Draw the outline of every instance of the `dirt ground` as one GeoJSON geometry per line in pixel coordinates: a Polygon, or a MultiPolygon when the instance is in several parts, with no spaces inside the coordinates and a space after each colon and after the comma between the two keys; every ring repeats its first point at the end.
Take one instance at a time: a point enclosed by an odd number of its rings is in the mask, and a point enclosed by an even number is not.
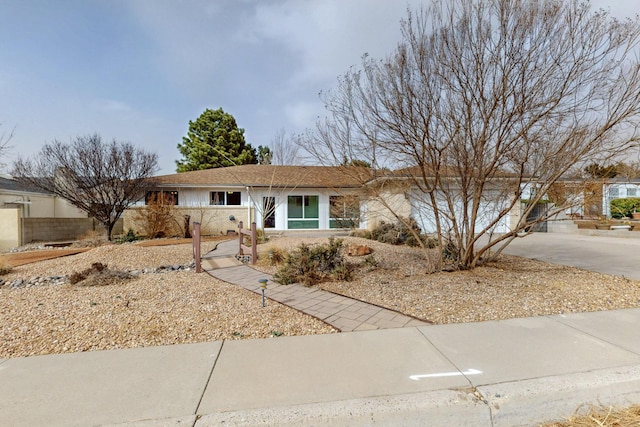
{"type": "MultiPolygon", "coordinates": [[[[22,252],[12,253],[0,254],[0,259],[5,261],[14,267],[46,260],[73,255],[85,252],[91,249],[90,247],[77,247],[75,248],[41,249],[22,252]]],[[[133,244],[143,247],[166,246],[192,243],[192,239],[183,239],[172,238],[168,239],[163,239],[143,240],[133,244]]],[[[202,241],[207,242],[229,240],[228,236],[222,236],[218,237],[204,237],[202,241]]]]}

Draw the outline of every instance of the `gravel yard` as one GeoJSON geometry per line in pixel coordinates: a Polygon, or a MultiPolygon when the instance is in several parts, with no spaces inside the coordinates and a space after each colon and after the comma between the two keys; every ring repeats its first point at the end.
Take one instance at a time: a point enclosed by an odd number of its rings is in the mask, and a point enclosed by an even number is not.
{"type": "MultiPolygon", "coordinates": [[[[140,274],[133,279],[106,286],[52,285],[13,289],[0,286],[0,358],[218,340],[332,333],[334,329],[320,321],[273,302],[262,308],[260,296],[219,281],[204,273],[198,275],[191,271],[173,271],[162,273],[140,274]]],[[[502,319],[527,316],[640,307],[640,282],[612,276],[503,255],[499,262],[471,271],[425,274],[423,254],[412,248],[391,246],[359,238],[345,238],[345,243],[365,244],[373,248],[378,267],[360,267],[353,282],[322,283],[321,288],[393,309],[438,324],[502,319]]],[[[150,247],[127,244],[102,246],[80,254],[20,266],[1,278],[7,283],[18,278],[28,279],[37,276],[67,275],[86,269],[96,262],[107,264],[110,269],[143,271],[165,265],[186,265],[192,260],[190,244],[150,247]]],[[[273,246],[291,250],[302,242],[317,244],[328,240],[281,237],[259,247],[263,255],[273,246]]],[[[259,269],[274,272],[264,255],[259,269]]],[[[216,242],[205,242],[203,253],[213,248],[216,242]]],[[[364,257],[348,257],[350,262],[361,263],[364,257]]]]}
{"type": "MultiPolygon", "coordinates": [[[[472,322],[565,313],[632,308],[640,306],[640,282],[620,277],[505,255],[501,255],[498,262],[469,271],[445,272],[425,274],[423,253],[419,250],[401,246],[392,246],[369,240],[349,237],[344,239],[344,244],[367,245],[371,247],[379,267],[374,269],[361,268],[352,282],[337,282],[321,283],[320,288],[392,309],[438,324],[472,322]]],[[[281,238],[272,240],[260,249],[266,254],[270,247],[293,248],[303,242],[310,244],[326,243],[327,239],[310,238],[302,239],[281,238]]],[[[350,262],[361,263],[364,257],[347,257],[350,262]]],[[[268,267],[262,266],[264,271],[275,271],[268,267]]]]}
{"type": "MultiPolygon", "coordinates": [[[[271,301],[264,309],[258,295],[217,280],[205,273],[197,274],[191,271],[139,275],[132,280],[106,286],[54,285],[16,289],[0,288],[0,358],[47,354],[198,342],[227,339],[260,338],[291,335],[322,334],[336,332],[333,328],[318,320],[271,301]]],[[[133,245],[112,245],[99,247],[81,254],[15,267],[12,273],[2,277],[7,282],[17,278],[27,279],[36,276],[64,275],[86,269],[94,262],[106,263],[110,269],[140,270],[164,265],[187,264],[192,260],[191,245],[144,247],[133,245]]],[[[203,251],[212,249],[216,243],[203,243],[203,251]]]]}

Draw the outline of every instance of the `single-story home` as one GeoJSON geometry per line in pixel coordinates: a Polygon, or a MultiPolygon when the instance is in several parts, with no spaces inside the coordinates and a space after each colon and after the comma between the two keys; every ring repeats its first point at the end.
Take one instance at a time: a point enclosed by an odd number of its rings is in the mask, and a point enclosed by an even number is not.
{"type": "MultiPolygon", "coordinates": [[[[354,166],[301,166],[243,165],[238,166],[187,172],[156,177],[152,191],[134,207],[126,211],[124,217],[124,229],[143,234],[145,218],[144,207],[160,200],[173,206],[176,225],[185,230],[180,217],[188,217],[188,221],[201,223],[203,234],[215,235],[237,230],[239,220],[247,227],[253,220],[267,231],[358,229],[373,229],[380,221],[395,222],[393,211],[402,217],[415,217],[424,232],[436,231],[428,207],[420,197],[419,192],[403,174],[387,171],[374,174],[370,169],[354,166]]],[[[477,220],[478,228],[490,225],[492,213],[506,205],[499,193],[489,191],[487,197],[487,202],[477,220]]],[[[519,220],[520,207],[518,203],[509,215],[491,226],[491,232],[506,232],[519,220]]]]}
{"type": "Polygon", "coordinates": [[[268,230],[325,230],[363,227],[360,197],[362,193],[362,183],[367,180],[365,168],[351,167],[243,165],[231,167],[218,168],[159,176],[154,179],[154,190],[150,191],[144,200],[124,213],[124,228],[141,232],[141,209],[159,199],[174,206],[177,216],[189,216],[190,220],[201,224],[203,234],[222,234],[236,230],[241,220],[246,228],[254,220],[259,227],[268,230]]]}

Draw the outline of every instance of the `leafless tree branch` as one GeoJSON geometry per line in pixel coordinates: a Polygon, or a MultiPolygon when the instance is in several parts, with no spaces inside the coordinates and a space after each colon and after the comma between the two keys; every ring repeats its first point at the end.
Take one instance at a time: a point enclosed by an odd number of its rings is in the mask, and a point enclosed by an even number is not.
{"type": "Polygon", "coordinates": [[[570,172],[593,162],[603,163],[638,145],[638,126],[640,115],[640,63],[637,52],[640,35],[640,19],[615,20],[604,11],[590,12],[588,2],[552,0],[457,0],[449,2],[434,2],[432,6],[410,13],[402,25],[403,39],[393,53],[381,61],[364,56],[361,68],[353,68],[340,78],[337,88],[324,97],[329,115],[306,140],[318,160],[366,159],[376,170],[393,168],[411,182],[411,200],[416,212],[428,213],[441,243],[457,248],[453,261],[458,268],[474,268],[538,222],[545,221],[576,203],[577,197],[566,197],[534,219],[529,215],[570,172]],[[521,213],[507,234],[493,235],[497,224],[510,219],[515,207],[521,213]],[[521,203],[524,191],[530,193],[526,203],[521,203]],[[489,234],[489,243],[481,236],[489,234]]]}
{"type": "Polygon", "coordinates": [[[30,159],[19,158],[14,164],[12,174],[16,179],[61,197],[98,220],[103,224],[109,238],[116,222],[125,210],[143,197],[146,191],[153,186],[151,178],[157,169],[157,154],[134,148],[133,144],[114,141],[106,144],[98,134],[87,136],[79,136],[68,144],[56,141],[45,145],[37,155],[30,159]]]}

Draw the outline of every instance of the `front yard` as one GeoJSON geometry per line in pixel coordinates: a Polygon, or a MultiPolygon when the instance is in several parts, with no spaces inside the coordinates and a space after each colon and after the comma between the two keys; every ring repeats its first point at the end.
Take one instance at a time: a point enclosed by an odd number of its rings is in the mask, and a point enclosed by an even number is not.
{"type": "MultiPolygon", "coordinates": [[[[110,285],[91,286],[64,284],[12,289],[6,286],[0,287],[0,358],[221,340],[332,333],[336,331],[321,321],[271,301],[262,309],[260,296],[193,271],[169,271],[161,273],[140,274],[130,280],[115,281],[110,285]]],[[[370,264],[360,267],[353,281],[321,283],[321,288],[379,305],[438,324],[480,321],[585,311],[620,309],[640,306],[640,282],[623,278],[503,255],[498,262],[472,271],[425,274],[424,255],[412,248],[396,246],[350,237],[345,242],[372,246],[377,268],[370,264]]],[[[69,274],[89,268],[96,261],[116,270],[143,271],[164,265],[189,264],[193,252],[189,244],[149,247],[133,244],[101,246],[80,254],[15,267],[11,273],[2,277],[6,284],[16,279],[69,274]]],[[[312,245],[327,239],[274,238],[259,248],[263,259],[258,268],[272,272],[266,253],[275,246],[291,250],[304,241],[312,245]]],[[[365,257],[347,257],[351,263],[362,263],[365,257]]],[[[205,242],[203,253],[215,247],[215,242],[205,242]]]]}

